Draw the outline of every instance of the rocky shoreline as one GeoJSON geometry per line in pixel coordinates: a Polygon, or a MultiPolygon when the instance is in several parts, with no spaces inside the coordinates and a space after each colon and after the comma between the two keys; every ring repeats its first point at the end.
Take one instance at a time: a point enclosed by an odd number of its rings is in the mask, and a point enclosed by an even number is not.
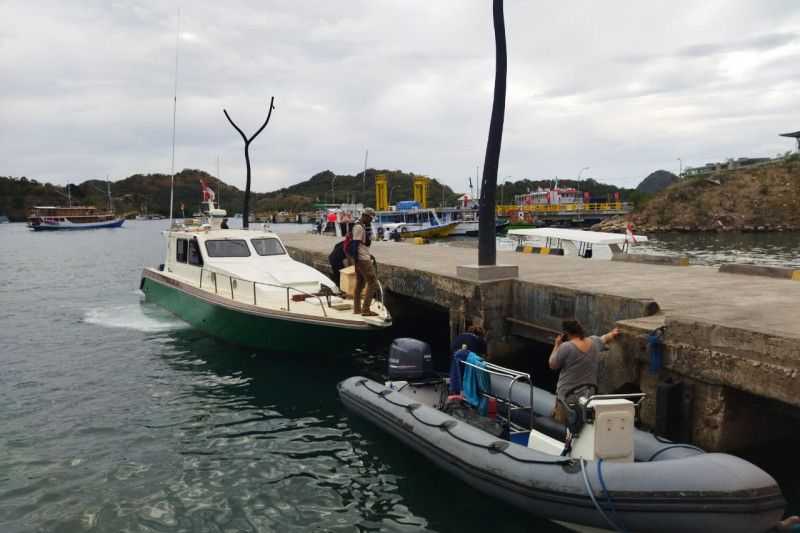
{"type": "Polygon", "coordinates": [[[668,225],[638,224],[634,218],[614,217],[591,226],[591,230],[615,233],[625,233],[629,223],[633,225],[634,232],[643,234],[652,233],[665,233],[674,232],[678,233],[701,232],[713,232],[717,233],[738,232],[748,233],[775,232],[791,232],[800,231],[800,225],[782,224],[749,225],[741,224],[731,224],[727,225],[718,219],[713,225],[668,225]]]}

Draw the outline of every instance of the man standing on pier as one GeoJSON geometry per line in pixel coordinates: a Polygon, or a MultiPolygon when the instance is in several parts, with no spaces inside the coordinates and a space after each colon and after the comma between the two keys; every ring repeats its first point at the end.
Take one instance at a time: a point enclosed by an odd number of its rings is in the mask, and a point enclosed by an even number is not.
{"type": "Polygon", "coordinates": [[[377,279],[370,252],[371,238],[369,229],[375,212],[372,208],[365,208],[360,218],[352,228],[352,240],[350,254],[355,260],[355,268],[357,278],[354,299],[354,313],[364,316],[378,316],[370,308],[372,301],[373,295],[377,287],[377,279]],[[366,284],[366,293],[364,297],[363,306],[361,300],[362,292],[366,284]]]}

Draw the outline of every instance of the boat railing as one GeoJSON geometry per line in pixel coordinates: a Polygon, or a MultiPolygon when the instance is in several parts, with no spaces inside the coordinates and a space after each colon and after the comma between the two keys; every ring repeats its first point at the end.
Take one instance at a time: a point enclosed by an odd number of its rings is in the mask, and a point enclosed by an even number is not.
{"type": "MultiPolygon", "coordinates": [[[[266,287],[282,289],[286,291],[286,310],[291,311],[292,292],[298,293],[303,295],[307,298],[315,298],[319,303],[324,317],[327,318],[327,311],[325,308],[325,303],[321,295],[312,293],[290,285],[262,282],[247,280],[231,275],[205,269],[201,267],[200,272],[200,287],[202,290],[204,275],[206,272],[211,274],[214,285],[214,294],[228,297],[225,290],[221,291],[218,282],[218,277],[228,278],[228,284],[230,293],[230,297],[233,301],[237,301],[236,292],[240,283],[252,285],[252,305],[258,306],[257,287],[261,286],[266,287]]],[[[248,304],[251,300],[248,298],[244,300],[248,304]]]]}
{"type": "Polygon", "coordinates": [[[460,362],[479,371],[489,374],[491,381],[491,376],[509,380],[506,397],[489,390],[480,393],[487,398],[492,398],[506,406],[507,422],[509,429],[513,428],[519,431],[528,431],[512,422],[512,412],[516,410],[530,409],[530,428],[534,428],[534,389],[532,377],[529,373],[518,371],[488,362],[484,362],[480,365],[473,364],[464,360],[460,362]],[[512,394],[515,385],[526,381],[529,385],[529,405],[527,406],[521,404],[513,401],[512,394]]]}
{"type": "MultiPolygon", "coordinates": [[[[210,274],[214,285],[214,294],[227,297],[227,290],[220,290],[218,281],[218,277],[228,278],[228,286],[230,297],[233,301],[243,301],[250,304],[250,298],[242,299],[237,299],[237,290],[240,283],[252,285],[252,305],[258,306],[257,287],[261,286],[286,290],[286,310],[291,311],[292,292],[301,294],[308,298],[313,298],[317,300],[325,318],[328,318],[327,311],[325,307],[325,302],[330,307],[330,297],[336,294],[323,295],[312,293],[290,285],[251,281],[210,270],[201,267],[199,288],[203,290],[203,281],[206,273],[210,274]]],[[[384,289],[380,281],[377,281],[377,288],[379,296],[379,302],[385,311],[384,289]]]]}

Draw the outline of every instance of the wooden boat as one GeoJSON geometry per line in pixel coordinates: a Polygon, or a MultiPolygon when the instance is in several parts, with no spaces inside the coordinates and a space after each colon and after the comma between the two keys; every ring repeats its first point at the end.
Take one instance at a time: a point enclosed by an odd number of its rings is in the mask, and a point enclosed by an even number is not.
{"type": "Polygon", "coordinates": [[[452,222],[439,225],[440,226],[431,226],[426,228],[414,229],[408,229],[411,227],[404,224],[400,224],[390,229],[396,231],[398,231],[400,238],[406,239],[418,237],[429,238],[438,238],[450,236],[458,225],[458,222],[452,222]]]}
{"type": "Polygon", "coordinates": [[[372,229],[378,237],[387,240],[396,235],[402,238],[413,238],[417,237],[432,238],[446,237],[452,235],[459,223],[459,221],[445,222],[440,219],[434,209],[422,208],[415,201],[402,201],[397,204],[397,209],[390,211],[378,211],[372,223],[372,229]]]}
{"type": "Polygon", "coordinates": [[[28,218],[28,226],[35,231],[56,230],[76,230],[120,227],[124,222],[124,217],[116,217],[112,211],[100,212],[96,207],[90,206],[59,207],[47,206],[35,206],[28,218]]]}

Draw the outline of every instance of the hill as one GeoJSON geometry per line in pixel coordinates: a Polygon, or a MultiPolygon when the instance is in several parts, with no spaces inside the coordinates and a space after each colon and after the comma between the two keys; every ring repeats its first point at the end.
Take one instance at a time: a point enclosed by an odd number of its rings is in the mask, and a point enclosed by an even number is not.
{"type": "MultiPolygon", "coordinates": [[[[388,178],[392,202],[412,198],[412,183],[414,174],[393,170],[368,169],[362,188],[363,172],[356,175],[338,175],[328,170],[316,174],[307,180],[289,187],[268,193],[253,192],[251,201],[256,214],[280,211],[311,211],[317,203],[354,201],[373,206],[375,201],[374,184],[376,175],[385,174],[388,178]]],[[[165,174],[136,174],[112,183],[113,206],[117,213],[144,213],[169,215],[170,176],[165,174]]],[[[0,177],[0,214],[5,214],[13,221],[23,221],[33,205],[67,205],[66,188],[25,178],[0,177]]],[[[175,175],[175,208],[180,216],[180,205],[184,204],[184,211],[188,216],[198,208],[201,196],[199,182],[204,179],[217,194],[222,206],[231,213],[241,212],[245,192],[201,170],[186,169],[175,175]]],[[[69,192],[73,205],[91,205],[107,209],[106,181],[88,180],[76,185],[69,185],[69,192]]],[[[458,195],[435,180],[430,180],[428,201],[432,205],[440,205],[443,198],[448,205],[453,203],[458,195]]]]}
{"type": "MultiPolygon", "coordinates": [[[[169,214],[170,176],[163,174],[137,174],[112,183],[113,208],[118,214],[146,212],[165,215],[169,214]]],[[[26,219],[29,209],[36,205],[67,205],[67,189],[63,187],[24,178],[0,177],[0,213],[5,214],[13,221],[22,221],[26,219]]],[[[215,190],[224,203],[233,206],[241,206],[243,201],[243,191],[224,183],[205,172],[200,170],[186,169],[175,175],[175,208],[179,209],[180,204],[184,203],[188,215],[196,210],[200,199],[199,180],[204,179],[215,190]]],[[[69,185],[69,194],[73,205],[93,205],[104,209],[108,207],[108,200],[106,190],[106,182],[101,180],[88,180],[76,185],[69,185]]]]}
{"type": "Polygon", "coordinates": [[[645,205],[631,216],[631,220],[643,231],[721,231],[740,230],[749,231],[800,230],[800,157],[796,154],[783,161],[759,166],[717,171],[707,174],[683,179],[653,196],[645,205]]]}
{"type": "MultiPolygon", "coordinates": [[[[314,204],[327,203],[360,202],[368,206],[375,206],[375,176],[382,174],[388,178],[390,203],[413,198],[412,184],[415,174],[403,172],[399,170],[387,170],[367,169],[365,179],[363,172],[353,175],[338,175],[328,170],[316,174],[306,181],[262,195],[256,203],[256,212],[288,210],[292,211],[311,210],[314,204]]],[[[435,179],[430,179],[427,202],[432,206],[441,205],[443,200],[447,206],[452,204],[459,195],[435,179]]]]}
{"type": "Polygon", "coordinates": [[[655,194],[665,189],[671,185],[679,181],[679,177],[672,173],[664,170],[657,170],[648,175],[636,188],[637,191],[644,194],[655,194]]]}

